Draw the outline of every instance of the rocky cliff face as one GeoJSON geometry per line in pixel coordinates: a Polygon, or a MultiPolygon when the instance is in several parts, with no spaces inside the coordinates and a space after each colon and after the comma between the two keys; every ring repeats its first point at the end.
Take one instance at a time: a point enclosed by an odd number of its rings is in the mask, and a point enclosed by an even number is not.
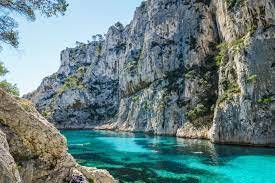
{"type": "Polygon", "coordinates": [[[112,50],[113,46],[119,42],[119,37],[115,38],[115,34],[121,31],[117,27],[113,26],[109,31],[110,37],[110,41],[108,43],[103,41],[94,42],[89,44],[81,44],[75,48],[68,48],[61,53],[61,66],[58,71],[58,72],[44,79],[37,91],[30,95],[38,110],[49,120],[55,123],[56,126],[60,128],[92,128],[97,125],[106,123],[107,121],[115,116],[118,110],[119,101],[118,76],[118,56],[112,50]]]}
{"type": "Polygon", "coordinates": [[[211,139],[215,142],[237,143],[248,144],[275,144],[275,124],[274,115],[272,118],[272,102],[274,106],[275,92],[274,88],[275,54],[275,2],[267,0],[255,1],[257,0],[241,1],[237,1],[230,4],[220,0],[215,3],[216,12],[220,15],[217,18],[220,35],[224,42],[221,46],[219,55],[220,59],[219,80],[219,99],[217,102],[213,124],[210,134],[211,139]]]}
{"type": "Polygon", "coordinates": [[[39,111],[59,128],[93,128],[153,133],[158,134],[176,135],[180,137],[199,138],[209,138],[215,142],[255,144],[274,144],[274,118],[272,121],[272,101],[274,101],[274,85],[273,80],[275,59],[274,54],[275,42],[274,37],[275,12],[274,1],[270,0],[211,0],[207,1],[187,0],[147,0],[136,10],[133,20],[124,28],[120,23],[110,27],[105,39],[85,44],[81,44],[75,48],[64,50],[61,55],[61,66],[57,73],[45,79],[37,90],[26,96],[35,103],[39,111]]]}
{"type": "Polygon", "coordinates": [[[64,138],[53,125],[46,121],[36,110],[29,101],[11,96],[0,89],[0,173],[0,183],[43,183],[47,182],[52,183],[57,183],[68,182],[72,183],[89,182],[102,182],[111,183],[116,182],[107,171],[84,167],[77,164],[72,157],[67,152],[66,140],[64,138]]]}

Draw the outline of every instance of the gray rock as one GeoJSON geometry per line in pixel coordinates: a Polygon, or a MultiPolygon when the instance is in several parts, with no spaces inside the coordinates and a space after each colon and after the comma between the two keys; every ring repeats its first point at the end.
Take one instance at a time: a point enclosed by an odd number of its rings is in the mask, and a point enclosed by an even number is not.
{"type": "Polygon", "coordinates": [[[222,61],[219,73],[219,99],[217,104],[212,128],[209,133],[213,142],[267,145],[275,145],[275,130],[274,126],[275,122],[272,118],[272,102],[274,105],[274,98],[275,92],[274,87],[275,39],[275,14],[274,1],[257,1],[249,0],[245,5],[227,10],[221,6],[221,0],[217,4],[217,12],[223,17],[229,17],[225,19],[220,18],[220,26],[221,32],[227,42],[226,52],[222,61]]]}
{"type": "Polygon", "coordinates": [[[7,183],[44,183],[46,182],[51,183],[74,182],[81,179],[83,183],[87,183],[92,181],[96,183],[104,182],[109,183],[113,183],[117,182],[113,178],[107,171],[84,167],[77,164],[70,154],[67,153],[67,144],[65,139],[55,127],[39,114],[29,101],[11,96],[0,89],[0,171],[0,182],[7,183]]]}
{"type": "Polygon", "coordinates": [[[6,137],[6,136],[0,129],[0,182],[3,183],[17,183],[21,182],[21,179],[18,171],[17,166],[12,156],[9,151],[9,146],[6,137]]]}
{"type": "Polygon", "coordinates": [[[192,0],[146,0],[138,7],[130,24],[124,27],[120,23],[110,27],[104,40],[88,43],[62,51],[61,58],[61,66],[57,73],[45,79],[37,90],[25,97],[32,100],[36,105],[38,110],[59,128],[90,128],[142,132],[157,134],[176,135],[180,137],[212,139],[213,142],[269,145],[274,143],[274,125],[272,119],[271,105],[274,100],[274,88],[271,92],[274,70],[274,1],[268,0],[229,1],[225,0],[202,1],[192,0]],[[217,64],[215,60],[220,60],[221,64],[217,64]],[[217,49],[219,43],[224,44],[217,49]]]}

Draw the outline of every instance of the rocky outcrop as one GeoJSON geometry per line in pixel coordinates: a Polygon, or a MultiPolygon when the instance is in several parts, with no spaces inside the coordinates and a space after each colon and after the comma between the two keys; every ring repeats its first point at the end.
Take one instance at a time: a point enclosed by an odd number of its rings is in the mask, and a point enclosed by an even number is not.
{"type": "Polygon", "coordinates": [[[144,2],[136,11],[133,21],[125,27],[119,24],[111,27],[106,35],[106,39],[79,46],[73,49],[67,49],[61,53],[61,66],[58,72],[44,80],[38,90],[26,97],[31,99],[36,105],[39,111],[43,114],[59,128],[88,128],[93,127],[132,131],[139,131],[162,134],[176,135],[178,130],[183,127],[184,122],[192,120],[198,128],[210,129],[215,101],[217,97],[217,68],[214,61],[215,51],[214,45],[219,41],[215,23],[209,6],[206,2],[188,1],[161,1],[153,0],[144,2]],[[188,111],[190,113],[189,117],[185,116],[188,111]],[[81,68],[82,74],[79,74],[81,68]]]}
{"type": "Polygon", "coordinates": [[[116,182],[108,172],[104,170],[100,170],[93,168],[89,168],[78,165],[72,157],[67,152],[66,140],[53,125],[46,121],[36,110],[29,101],[11,96],[0,89],[0,171],[0,182],[7,183],[29,183],[33,182],[38,183],[50,182],[54,183],[69,182],[74,183],[87,182],[104,182],[108,183],[116,182]]]}
{"type": "Polygon", "coordinates": [[[271,104],[274,103],[275,92],[274,88],[275,54],[275,14],[274,1],[265,0],[261,1],[251,0],[242,2],[238,1],[230,6],[224,1],[220,0],[215,3],[216,12],[221,16],[217,16],[220,33],[224,42],[221,47],[220,56],[219,83],[219,99],[216,106],[215,115],[213,122],[213,126],[210,132],[211,139],[215,142],[267,145],[275,144],[275,130],[274,126],[275,122],[272,118],[272,111],[271,104]]]}
{"type": "Polygon", "coordinates": [[[8,143],[6,139],[6,135],[1,131],[0,132],[0,182],[14,182],[16,183],[21,181],[20,176],[18,171],[17,166],[12,156],[9,151],[9,147],[8,143]]]}
{"type": "Polygon", "coordinates": [[[124,27],[119,23],[110,27],[105,39],[100,39],[87,44],[80,43],[78,47],[64,50],[61,55],[61,66],[57,73],[45,79],[37,90],[26,96],[34,102],[39,111],[59,128],[92,128],[152,133],[157,134],[176,135],[180,137],[212,139],[213,142],[269,145],[274,143],[274,119],[272,122],[272,103],[274,99],[273,79],[274,71],[274,11],[274,0],[248,0],[244,1],[214,0],[207,1],[187,0],[146,0],[138,7],[130,24],[124,27]]]}
{"type": "Polygon", "coordinates": [[[80,43],[76,48],[68,48],[61,53],[61,66],[58,71],[58,72],[44,79],[41,85],[36,92],[28,95],[27,98],[31,98],[36,105],[37,109],[50,121],[54,123],[58,128],[92,128],[107,121],[116,115],[119,103],[118,84],[118,56],[111,49],[113,48],[112,44],[116,44],[118,38],[116,38],[114,34],[120,30],[116,27],[112,27],[109,31],[110,36],[112,39],[108,43],[101,41],[85,44],[80,43]]]}

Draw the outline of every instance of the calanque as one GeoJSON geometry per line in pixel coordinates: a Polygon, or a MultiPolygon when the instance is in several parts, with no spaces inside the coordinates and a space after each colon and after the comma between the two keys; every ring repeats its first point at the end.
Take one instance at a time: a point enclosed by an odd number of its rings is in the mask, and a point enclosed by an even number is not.
{"type": "Polygon", "coordinates": [[[274,146],[275,140],[274,100],[275,40],[275,15],[274,0],[247,0],[243,1],[215,0],[192,1],[194,0],[149,0],[144,2],[137,8],[132,22],[124,27],[120,22],[110,27],[105,37],[85,44],[80,42],[76,48],[67,48],[61,52],[61,66],[57,72],[43,80],[37,90],[25,96],[33,102],[41,114],[60,129],[103,129],[123,131],[152,133],[158,135],[170,135],[189,138],[204,138],[216,143],[274,146]]]}
{"type": "Polygon", "coordinates": [[[67,48],[61,52],[61,66],[57,72],[45,78],[36,90],[20,98],[0,90],[0,182],[16,183],[23,182],[100,182],[109,183],[118,182],[105,170],[80,166],[67,151],[66,140],[57,129],[91,129],[136,132],[196,139],[207,139],[214,143],[261,146],[275,147],[275,7],[275,1],[269,0],[146,0],[138,7],[130,24],[124,26],[119,22],[110,27],[105,37],[98,36],[97,40],[86,43],[80,43],[74,48],[67,48]]]}

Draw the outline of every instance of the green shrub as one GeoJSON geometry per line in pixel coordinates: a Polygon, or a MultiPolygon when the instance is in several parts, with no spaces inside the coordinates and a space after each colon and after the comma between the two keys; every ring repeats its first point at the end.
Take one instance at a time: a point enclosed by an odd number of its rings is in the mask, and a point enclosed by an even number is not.
{"type": "Polygon", "coordinates": [[[132,99],[134,102],[138,102],[140,100],[140,96],[136,95],[132,97],[132,99]]]}
{"type": "Polygon", "coordinates": [[[257,79],[257,75],[252,75],[250,76],[245,80],[249,83],[251,83],[256,81],[257,79]]]}
{"type": "Polygon", "coordinates": [[[234,94],[238,94],[241,93],[241,90],[237,82],[230,82],[228,86],[225,88],[224,93],[220,95],[217,101],[218,105],[219,104],[227,100],[231,100],[232,99],[234,94]]]}
{"type": "MultiPolygon", "coordinates": [[[[15,84],[12,84],[5,80],[0,80],[0,88],[11,94],[18,96],[19,96],[19,90],[15,84]]],[[[9,71],[7,70],[2,62],[0,62],[0,77],[2,77],[6,75],[9,71]]]]}
{"type": "Polygon", "coordinates": [[[78,89],[82,89],[84,88],[84,84],[75,76],[72,76],[66,79],[64,84],[63,85],[59,90],[59,91],[57,92],[62,93],[68,90],[69,89],[74,88],[78,89]]]}
{"type": "Polygon", "coordinates": [[[44,111],[40,114],[42,114],[42,116],[46,118],[50,116],[50,113],[46,111],[44,111]]]}
{"type": "Polygon", "coordinates": [[[243,49],[244,45],[245,37],[242,37],[240,38],[230,42],[224,42],[218,45],[217,48],[219,51],[215,58],[215,62],[217,66],[221,66],[219,65],[223,62],[222,61],[228,52],[229,49],[232,49],[234,54],[238,53],[239,52],[243,49]]]}
{"type": "Polygon", "coordinates": [[[17,85],[13,84],[10,83],[5,80],[1,81],[0,82],[0,88],[11,94],[18,96],[19,96],[19,88],[18,90],[17,85]]]}
{"type": "Polygon", "coordinates": [[[245,40],[244,38],[246,37],[242,37],[240,38],[235,40],[231,42],[230,43],[229,47],[231,47],[233,51],[234,54],[238,53],[243,49],[244,45],[244,40],[245,40]]]}
{"type": "Polygon", "coordinates": [[[264,97],[262,98],[257,100],[258,103],[263,103],[267,104],[272,102],[272,98],[270,97],[264,97]]]}
{"type": "Polygon", "coordinates": [[[9,72],[4,66],[2,62],[0,62],[0,76],[4,76],[9,72]]]}
{"type": "Polygon", "coordinates": [[[193,70],[189,70],[191,71],[187,71],[184,75],[185,80],[186,79],[190,79],[195,75],[195,71],[193,70]]]}
{"type": "Polygon", "coordinates": [[[143,104],[144,109],[147,109],[145,110],[149,109],[150,105],[150,102],[147,100],[145,100],[143,104]]]}
{"type": "Polygon", "coordinates": [[[204,115],[204,114],[208,112],[208,108],[204,105],[202,104],[198,104],[196,107],[186,113],[186,114],[188,118],[188,119],[193,120],[204,115]]]}
{"type": "Polygon", "coordinates": [[[217,46],[217,48],[219,51],[215,58],[215,62],[217,66],[221,66],[220,65],[222,61],[226,55],[228,51],[228,43],[226,42],[223,43],[217,46]]]}

